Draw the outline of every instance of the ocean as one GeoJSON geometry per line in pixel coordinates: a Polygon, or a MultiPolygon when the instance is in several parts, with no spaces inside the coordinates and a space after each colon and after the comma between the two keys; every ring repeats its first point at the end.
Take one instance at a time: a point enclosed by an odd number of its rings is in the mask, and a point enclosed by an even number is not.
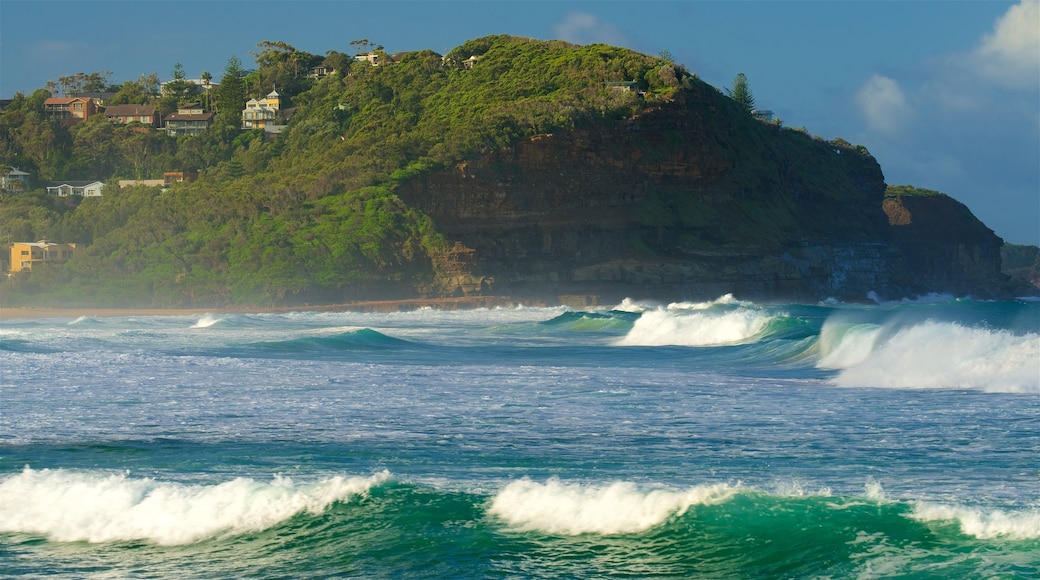
{"type": "Polygon", "coordinates": [[[14,319],[0,323],[0,577],[154,578],[1040,578],[1040,301],[985,302],[939,296],[882,304],[756,304],[725,297],[706,303],[651,304],[632,301],[586,311],[532,307],[388,313],[316,312],[14,319]]]}

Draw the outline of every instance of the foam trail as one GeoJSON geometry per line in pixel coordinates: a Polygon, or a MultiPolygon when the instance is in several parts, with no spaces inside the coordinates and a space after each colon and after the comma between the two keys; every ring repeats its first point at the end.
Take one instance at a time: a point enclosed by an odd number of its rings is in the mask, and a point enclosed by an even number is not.
{"type": "Polygon", "coordinates": [[[726,485],[693,487],[684,491],[660,489],[642,491],[630,482],[617,482],[604,486],[587,486],[563,483],[553,478],[542,485],[526,478],[509,484],[494,497],[489,512],[514,527],[526,531],[538,531],[561,535],[577,535],[586,533],[619,534],[640,532],[661,524],[673,516],[681,516],[692,506],[722,503],[736,494],[736,490],[726,485]]]}
{"type": "Polygon", "coordinates": [[[238,478],[213,486],[187,485],[160,482],[146,478],[131,478],[124,474],[61,470],[34,470],[27,467],[20,473],[0,481],[0,532],[39,534],[55,541],[109,542],[143,540],[162,545],[181,545],[216,536],[258,531],[269,528],[301,512],[319,513],[332,503],[362,494],[391,477],[385,472],[365,478],[332,477],[310,485],[295,486],[290,478],[278,477],[268,484],[245,478],[238,478]]]}
{"type": "Polygon", "coordinates": [[[979,539],[992,539],[1001,537],[1016,540],[1031,540],[1040,539],[1040,510],[1035,509],[1027,511],[1010,513],[1000,510],[985,512],[979,509],[922,502],[917,502],[909,517],[918,521],[927,522],[956,521],[959,525],[961,532],[979,539]]]}
{"type": "Polygon", "coordinates": [[[865,325],[829,335],[827,324],[821,334],[822,355],[818,367],[841,370],[835,381],[840,386],[904,388],[964,388],[995,392],[1040,393],[1040,334],[1016,335],[1006,331],[967,327],[954,323],[930,321],[902,328],[889,329],[865,325]]]}
{"type": "Polygon", "coordinates": [[[683,310],[660,309],[643,313],[626,336],[616,343],[621,346],[712,346],[741,343],[757,335],[765,329],[772,317],[753,309],[743,308],[721,312],[695,309],[683,310]]]}

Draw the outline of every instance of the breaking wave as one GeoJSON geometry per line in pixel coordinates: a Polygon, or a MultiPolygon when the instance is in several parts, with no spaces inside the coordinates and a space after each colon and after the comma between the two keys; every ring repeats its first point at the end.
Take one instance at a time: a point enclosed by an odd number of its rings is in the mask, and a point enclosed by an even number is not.
{"type": "Polygon", "coordinates": [[[331,477],[312,484],[297,485],[288,477],[276,477],[268,484],[247,478],[238,478],[216,485],[187,485],[160,482],[149,478],[132,478],[125,474],[42,469],[27,469],[0,482],[0,532],[40,534],[54,541],[82,541],[94,543],[142,540],[161,545],[182,545],[205,539],[268,529],[300,513],[319,514],[332,504],[367,494],[370,489],[387,481],[391,476],[385,471],[369,477],[331,477]]]}
{"type": "Polygon", "coordinates": [[[1040,393],[1040,336],[1034,333],[1016,334],[1008,331],[966,326],[952,322],[928,321],[905,325],[894,323],[883,324],[847,323],[828,320],[821,330],[819,368],[840,371],[833,381],[840,386],[906,388],[957,388],[981,390],[989,392],[1040,393]]]}
{"type": "Polygon", "coordinates": [[[782,314],[770,313],[755,306],[739,302],[728,295],[713,302],[699,303],[676,303],[664,308],[643,311],[641,316],[635,321],[631,330],[615,344],[621,346],[689,346],[694,347],[739,344],[759,338],[775,320],[786,317],[782,314]]]}
{"type": "Polygon", "coordinates": [[[517,529],[530,531],[535,530],[553,534],[574,535],[587,533],[618,534],[641,532],[661,524],[669,518],[682,515],[693,505],[722,503],[737,492],[728,485],[699,486],[680,491],[663,489],[641,490],[629,482],[617,482],[602,486],[587,486],[565,483],[553,478],[542,484],[525,478],[509,484],[494,497],[488,512],[517,529]]]}

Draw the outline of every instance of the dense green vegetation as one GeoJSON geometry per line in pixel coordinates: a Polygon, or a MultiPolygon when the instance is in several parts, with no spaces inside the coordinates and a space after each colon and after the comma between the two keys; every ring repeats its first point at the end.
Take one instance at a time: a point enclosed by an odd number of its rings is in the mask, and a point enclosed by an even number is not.
{"type": "MultiPolygon", "coordinates": [[[[0,164],[32,172],[36,183],[53,179],[105,179],[105,196],[81,200],[52,199],[41,193],[6,195],[0,203],[0,235],[7,241],[49,240],[78,243],[78,254],[64,266],[38,267],[31,274],[11,277],[0,287],[5,305],[59,302],[69,304],[161,306],[290,303],[346,300],[391,292],[442,293],[449,241],[436,231],[428,218],[402,203],[393,193],[394,183],[537,134],[573,127],[599,119],[629,116],[699,81],[670,60],[603,45],[578,46],[495,35],[471,41],[442,56],[429,50],[406,54],[394,62],[383,53],[378,67],[332,51],[322,60],[281,43],[261,42],[256,71],[247,74],[235,58],[230,59],[216,98],[217,120],[206,135],[174,138],[139,127],[112,125],[100,117],[69,127],[47,118],[42,105],[48,91],[19,97],[0,118],[0,164]],[[286,131],[272,142],[260,131],[238,131],[238,101],[266,92],[269,82],[297,109],[286,131]],[[162,189],[137,186],[118,190],[115,178],[154,178],[169,170],[200,170],[199,180],[162,189]],[[319,80],[306,79],[300,72],[323,61],[337,72],[319,80]],[[632,82],[637,91],[617,91],[609,83],[632,82]]],[[[140,101],[148,90],[132,82],[121,85],[121,100],[140,101]]]]}
{"type": "Polygon", "coordinates": [[[1026,280],[1040,289],[1040,246],[1028,245],[1004,244],[1001,249],[1002,271],[1014,277],[1026,280]]]}

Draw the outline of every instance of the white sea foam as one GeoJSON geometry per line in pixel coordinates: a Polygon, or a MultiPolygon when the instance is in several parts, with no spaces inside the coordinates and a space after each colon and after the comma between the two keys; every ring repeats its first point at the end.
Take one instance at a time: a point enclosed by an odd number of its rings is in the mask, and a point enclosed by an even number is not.
{"type": "Polygon", "coordinates": [[[1007,331],[968,327],[955,323],[929,321],[902,327],[890,326],[841,324],[828,321],[821,330],[819,368],[840,370],[834,382],[841,386],[905,388],[964,388],[995,392],[1040,393],[1040,334],[1017,335],[1007,331]]]}
{"type": "Polygon", "coordinates": [[[741,343],[757,335],[765,329],[773,317],[757,309],[740,307],[735,309],[719,310],[688,303],[680,305],[671,305],[666,309],[660,309],[644,312],[635,322],[631,330],[615,344],[621,346],[712,346],[741,343]]]}
{"type": "Polygon", "coordinates": [[[1005,538],[1017,540],[1031,540],[1040,539],[1040,510],[1034,509],[1017,512],[1008,512],[1001,510],[984,511],[976,508],[921,502],[917,502],[909,517],[924,522],[956,521],[962,533],[981,539],[1005,538]]]}
{"type": "Polygon", "coordinates": [[[647,302],[634,300],[630,298],[625,298],[621,303],[613,307],[611,310],[637,313],[655,309],[661,307],[657,304],[647,302]]]}
{"type": "Polygon", "coordinates": [[[543,484],[526,479],[509,483],[494,497],[489,512],[517,529],[563,535],[576,535],[588,533],[607,534],[619,534],[640,532],[661,524],[674,516],[681,516],[692,506],[722,503],[737,493],[736,489],[724,484],[694,487],[684,490],[655,489],[642,491],[631,482],[618,482],[601,486],[570,484],[552,478],[543,484]]]}
{"type": "Polygon", "coordinates": [[[276,477],[268,484],[241,477],[213,486],[165,483],[146,478],[132,478],[125,474],[61,470],[36,470],[26,467],[22,472],[0,481],[0,532],[40,534],[54,541],[105,542],[143,540],[162,545],[181,545],[211,537],[263,530],[302,512],[319,513],[332,503],[363,494],[390,477],[387,471],[368,477],[332,477],[309,485],[295,485],[290,478],[276,477]]]}
{"type": "Polygon", "coordinates": [[[190,328],[207,328],[212,326],[222,321],[220,317],[215,316],[211,314],[205,314],[190,328]]]}

